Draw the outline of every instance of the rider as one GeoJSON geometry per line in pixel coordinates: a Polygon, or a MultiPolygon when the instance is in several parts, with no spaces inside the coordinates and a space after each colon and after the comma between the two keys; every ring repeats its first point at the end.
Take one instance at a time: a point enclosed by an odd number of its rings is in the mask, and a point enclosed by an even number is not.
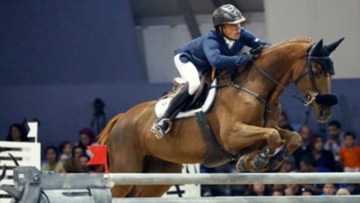
{"type": "Polygon", "coordinates": [[[200,84],[199,74],[203,72],[211,70],[212,68],[219,69],[232,69],[246,64],[253,59],[253,56],[246,54],[237,55],[245,45],[253,48],[262,45],[267,45],[268,43],[257,38],[250,32],[242,27],[241,24],[245,19],[237,8],[230,4],[226,4],[219,7],[213,12],[212,19],[215,30],[212,30],[206,34],[187,43],[175,50],[174,62],[181,76],[187,83],[176,95],[171,101],[168,108],[161,118],[160,118],[152,125],[152,130],[156,135],[157,138],[161,138],[170,130],[171,124],[171,120],[176,112],[190,96],[194,95],[200,84]]]}

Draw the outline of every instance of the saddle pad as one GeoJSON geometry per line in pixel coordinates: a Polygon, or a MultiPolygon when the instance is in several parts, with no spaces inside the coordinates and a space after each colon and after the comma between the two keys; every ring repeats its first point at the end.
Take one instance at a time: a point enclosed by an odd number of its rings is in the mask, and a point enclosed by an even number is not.
{"type": "MultiPolygon", "coordinates": [[[[204,103],[201,108],[196,109],[192,109],[188,111],[182,112],[179,113],[175,118],[175,119],[186,118],[195,116],[195,113],[201,111],[205,112],[204,113],[208,112],[213,103],[215,99],[216,92],[216,88],[211,88],[208,93],[208,94],[204,103]]],[[[165,112],[168,107],[170,102],[172,98],[166,98],[159,100],[155,105],[155,113],[158,119],[159,118],[160,118],[165,112]]],[[[217,85],[217,81],[216,79],[212,82],[211,86],[215,86],[217,85]]]]}

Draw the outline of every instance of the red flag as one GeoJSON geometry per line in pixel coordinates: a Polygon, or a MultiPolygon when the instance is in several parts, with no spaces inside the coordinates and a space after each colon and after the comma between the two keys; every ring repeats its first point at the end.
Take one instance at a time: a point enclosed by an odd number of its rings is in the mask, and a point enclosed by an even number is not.
{"type": "Polygon", "coordinates": [[[105,173],[108,173],[107,156],[107,146],[105,145],[101,145],[97,146],[88,146],[88,148],[93,154],[92,158],[89,160],[88,165],[104,165],[105,167],[105,173]]]}

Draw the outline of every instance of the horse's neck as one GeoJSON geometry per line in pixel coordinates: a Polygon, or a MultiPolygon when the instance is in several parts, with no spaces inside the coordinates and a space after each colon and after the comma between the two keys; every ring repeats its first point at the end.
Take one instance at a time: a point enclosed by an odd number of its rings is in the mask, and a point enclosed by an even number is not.
{"type": "Polygon", "coordinates": [[[269,104],[273,104],[278,102],[279,98],[283,91],[281,87],[265,75],[258,70],[257,68],[263,70],[267,74],[274,80],[286,87],[290,84],[291,80],[291,67],[293,67],[293,61],[288,58],[280,56],[284,53],[279,53],[279,56],[273,59],[267,60],[265,56],[263,60],[260,60],[256,63],[257,67],[251,70],[256,73],[256,77],[262,78],[262,87],[259,93],[260,95],[264,95],[265,99],[267,99],[269,104]]]}
{"type": "MultiPolygon", "coordinates": [[[[255,61],[249,72],[247,76],[248,78],[244,85],[258,94],[267,101],[269,105],[277,104],[280,96],[284,90],[281,86],[277,84],[266,76],[260,71],[257,69],[261,69],[273,79],[278,82],[283,86],[287,87],[292,81],[292,74],[295,67],[295,63],[302,57],[306,50],[298,49],[302,46],[291,45],[293,46],[280,47],[276,49],[270,50],[262,56],[259,60],[255,61]]],[[[238,77],[242,80],[241,77],[242,76],[238,77]]]]}

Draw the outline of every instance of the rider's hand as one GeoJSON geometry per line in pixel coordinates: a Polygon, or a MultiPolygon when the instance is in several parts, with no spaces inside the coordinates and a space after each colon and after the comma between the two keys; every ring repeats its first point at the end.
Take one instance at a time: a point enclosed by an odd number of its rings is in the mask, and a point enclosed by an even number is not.
{"type": "Polygon", "coordinates": [[[263,45],[260,45],[255,47],[254,47],[248,52],[252,55],[252,59],[254,60],[260,57],[261,55],[262,50],[267,46],[263,45]]]}
{"type": "Polygon", "coordinates": [[[252,60],[255,60],[261,56],[261,53],[257,54],[251,54],[252,56],[252,60]]]}

